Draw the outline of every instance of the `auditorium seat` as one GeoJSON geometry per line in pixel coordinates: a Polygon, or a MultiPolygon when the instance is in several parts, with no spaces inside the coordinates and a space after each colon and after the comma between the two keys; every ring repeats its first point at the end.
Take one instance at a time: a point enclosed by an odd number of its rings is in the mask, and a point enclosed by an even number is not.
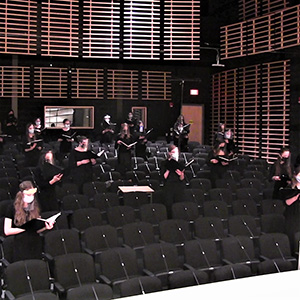
{"type": "Polygon", "coordinates": [[[285,207],[282,200],[276,199],[263,199],[261,203],[261,210],[262,214],[278,214],[276,213],[282,214],[284,213],[285,207]]]}
{"type": "Polygon", "coordinates": [[[93,196],[96,194],[102,193],[107,191],[106,185],[104,182],[98,181],[90,181],[92,182],[87,182],[83,184],[82,190],[83,194],[87,196],[89,200],[90,199],[94,197],[93,196]]]}
{"type": "Polygon", "coordinates": [[[106,224],[107,225],[96,226],[90,227],[83,231],[81,235],[81,243],[82,241],[84,251],[94,257],[96,263],[99,263],[99,255],[105,250],[110,249],[121,246],[121,242],[119,240],[117,233],[117,229],[110,225],[106,224]]]}
{"type": "Polygon", "coordinates": [[[285,233],[285,218],[283,214],[262,214],[260,217],[261,231],[264,233],[285,233]]]}
{"type": "Polygon", "coordinates": [[[257,274],[260,275],[262,275],[274,273],[280,273],[282,272],[295,270],[295,268],[291,262],[287,260],[281,259],[270,259],[263,261],[258,264],[257,274]]]}
{"type": "Polygon", "coordinates": [[[221,200],[207,200],[209,201],[205,201],[203,205],[203,216],[206,217],[215,217],[220,218],[222,222],[227,222],[229,214],[228,210],[227,203],[221,200]]]}
{"type": "Polygon", "coordinates": [[[171,243],[177,246],[177,247],[181,247],[188,241],[192,239],[192,234],[190,230],[189,222],[185,220],[179,219],[167,219],[169,220],[164,220],[159,223],[159,237],[161,241],[171,243]]]}
{"type": "Polygon", "coordinates": [[[155,244],[148,245],[144,247],[143,252],[144,272],[149,276],[153,277],[155,276],[161,279],[163,288],[169,286],[169,280],[168,282],[169,275],[182,271],[182,265],[179,258],[178,251],[176,246],[170,243],[157,243],[155,244]]]}
{"type": "Polygon", "coordinates": [[[133,223],[127,224],[122,227],[122,233],[124,244],[137,251],[144,248],[147,245],[157,242],[156,238],[155,237],[153,227],[151,223],[139,221],[133,223]]]}
{"type": "Polygon", "coordinates": [[[191,270],[211,271],[222,266],[223,264],[221,258],[220,253],[217,249],[217,246],[214,240],[208,239],[197,239],[191,240],[186,242],[184,246],[184,259],[185,267],[191,270]]]}
{"type": "Polygon", "coordinates": [[[201,211],[203,207],[203,204],[205,200],[205,193],[202,189],[198,188],[186,188],[184,191],[183,199],[181,200],[186,201],[192,202],[196,204],[197,204],[199,211],[201,211]]]}
{"type": "Polygon", "coordinates": [[[5,295],[6,299],[15,299],[24,300],[28,299],[43,300],[59,300],[58,296],[53,293],[54,292],[51,288],[51,277],[48,270],[47,263],[41,260],[26,260],[24,261],[15,262],[7,266],[5,273],[4,283],[5,285],[5,295]]]}
{"type": "Polygon", "coordinates": [[[201,216],[195,220],[194,225],[194,233],[195,237],[202,239],[211,239],[215,241],[221,241],[224,237],[228,236],[227,235],[224,229],[224,226],[220,218],[216,217],[203,217],[201,216]]]}
{"type": "Polygon", "coordinates": [[[103,224],[102,216],[100,210],[96,208],[90,207],[86,208],[83,208],[75,210],[74,211],[71,215],[70,224],[71,228],[75,229],[81,232],[90,227],[95,226],[99,226],[103,224]]]}
{"type": "Polygon", "coordinates": [[[80,237],[78,232],[74,230],[70,229],[61,229],[59,230],[51,231],[44,235],[44,256],[48,261],[52,263],[55,257],[66,254],[73,253],[81,253],[82,249],[80,241],[80,237]]]}
{"type": "Polygon", "coordinates": [[[102,251],[99,257],[101,259],[99,260],[101,268],[100,280],[105,283],[108,284],[114,288],[121,283],[131,278],[137,278],[143,275],[140,269],[139,271],[135,250],[127,247],[119,247],[117,248],[109,249],[102,251]]]}
{"type": "Polygon", "coordinates": [[[234,279],[243,278],[252,276],[252,272],[250,267],[246,265],[240,264],[234,264],[230,265],[222,266],[221,268],[214,270],[213,275],[212,277],[214,282],[215,282],[234,279]]]}
{"type": "Polygon", "coordinates": [[[287,235],[283,233],[268,233],[261,235],[259,238],[260,254],[261,258],[265,260],[270,259],[281,259],[285,260],[290,261],[295,265],[296,265],[297,261],[295,257],[292,256],[289,239],[287,235]]]}
{"type": "Polygon", "coordinates": [[[144,276],[143,276],[136,278],[132,278],[122,282],[119,287],[120,289],[120,296],[123,297],[128,297],[136,295],[146,294],[154,292],[161,291],[162,289],[162,285],[160,280],[156,277],[144,276]]]}
{"type": "Polygon", "coordinates": [[[212,200],[217,200],[225,202],[227,204],[228,208],[231,207],[233,199],[232,192],[230,189],[224,188],[211,188],[209,192],[209,199],[212,200]]]}
{"type": "Polygon", "coordinates": [[[184,271],[174,273],[169,276],[169,288],[171,289],[187,287],[197,285],[205,284],[209,282],[209,276],[206,272],[198,270],[182,270],[184,271]]]}
{"type": "Polygon", "coordinates": [[[61,200],[61,209],[67,212],[72,212],[78,209],[80,209],[90,207],[90,202],[88,196],[81,194],[68,194],[70,195],[63,196],[63,198],[61,200]]]}
{"type": "Polygon", "coordinates": [[[254,217],[250,215],[233,215],[235,216],[230,216],[228,220],[228,233],[234,235],[234,236],[238,236],[242,235],[250,237],[252,239],[258,239],[261,233],[260,228],[256,223],[255,217],[254,217]]]}
{"type": "Polygon", "coordinates": [[[96,295],[99,295],[99,299],[112,299],[112,289],[108,285],[96,282],[96,274],[95,265],[92,256],[84,253],[72,253],[59,256],[56,257],[54,261],[54,270],[55,288],[61,297],[65,297],[69,300],[82,299],[90,299],[96,295]]]}
{"type": "Polygon", "coordinates": [[[183,202],[174,203],[172,206],[172,218],[176,219],[180,219],[188,221],[189,223],[193,223],[199,216],[199,211],[197,203],[189,201],[181,201],[183,202]]]}
{"type": "Polygon", "coordinates": [[[253,273],[255,273],[258,265],[260,261],[256,255],[253,241],[250,237],[246,236],[232,236],[222,239],[222,256],[223,262],[229,265],[238,263],[247,265],[251,267],[253,273]]]}

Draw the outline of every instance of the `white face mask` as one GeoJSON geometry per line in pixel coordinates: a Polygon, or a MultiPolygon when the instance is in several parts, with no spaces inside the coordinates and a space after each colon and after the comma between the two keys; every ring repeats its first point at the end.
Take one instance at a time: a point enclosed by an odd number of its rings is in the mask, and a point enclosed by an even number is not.
{"type": "Polygon", "coordinates": [[[64,127],[66,128],[70,128],[70,124],[65,124],[64,127]]]}
{"type": "Polygon", "coordinates": [[[175,149],[175,152],[171,153],[171,158],[175,160],[176,161],[180,160],[179,159],[179,153],[178,149],[175,149]]]}
{"type": "Polygon", "coordinates": [[[28,131],[31,135],[32,134],[34,133],[34,129],[28,129],[28,131]]]}
{"type": "Polygon", "coordinates": [[[39,121],[37,121],[36,124],[38,126],[42,123],[39,121]]]}
{"type": "Polygon", "coordinates": [[[300,176],[299,175],[295,177],[296,180],[299,184],[300,182],[300,176]]]}
{"type": "Polygon", "coordinates": [[[29,204],[33,202],[34,200],[34,195],[27,195],[25,194],[23,198],[23,200],[24,202],[29,204]]]}
{"type": "Polygon", "coordinates": [[[140,126],[139,131],[142,132],[144,131],[144,127],[142,126],[140,126]]]}

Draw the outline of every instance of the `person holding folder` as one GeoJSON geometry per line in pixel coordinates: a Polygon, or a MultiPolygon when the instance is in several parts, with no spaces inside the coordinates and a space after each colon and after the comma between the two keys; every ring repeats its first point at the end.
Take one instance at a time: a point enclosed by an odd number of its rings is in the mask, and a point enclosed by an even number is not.
{"type": "Polygon", "coordinates": [[[71,121],[68,119],[64,119],[63,122],[63,126],[60,130],[58,140],[58,142],[60,142],[59,152],[58,154],[58,158],[60,162],[64,159],[68,157],[69,153],[70,153],[72,148],[72,144],[74,141],[74,136],[77,134],[71,128],[71,121]]]}
{"type": "Polygon", "coordinates": [[[78,142],[78,146],[73,149],[70,154],[69,159],[69,163],[70,175],[74,183],[78,185],[79,191],[82,192],[82,188],[84,183],[93,181],[93,171],[92,166],[96,164],[97,155],[93,153],[93,152],[89,150],[89,139],[84,136],[77,137],[78,142]]]}
{"type": "Polygon", "coordinates": [[[8,207],[4,221],[4,234],[7,236],[14,235],[13,250],[13,261],[16,261],[30,259],[42,259],[43,244],[42,239],[39,233],[45,230],[53,229],[54,221],[40,220],[40,210],[36,196],[37,190],[33,185],[31,181],[23,181],[19,186],[20,191],[16,195],[14,203],[8,207]]]}
{"type": "Polygon", "coordinates": [[[184,165],[179,162],[179,149],[173,144],[171,144],[168,149],[168,158],[163,162],[162,167],[163,174],[164,178],[164,189],[163,187],[166,209],[167,207],[168,218],[172,218],[171,212],[173,203],[182,201],[184,193],[185,186],[185,182],[184,165]]]}
{"type": "Polygon", "coordinates": [[[133,146],[138,142],[134,142],[134,139],[130,132],[130,131],[129,127],[127,123],[123,123],[122,125],[121,123],[121,129],[116,139],[115,146],[116,150],[117,148],[118,164],[118,170],[124,178],[126,172],[131,170],[132,169],[131,162],[132,153],[133,146]]]}
{"type": "Polygon", "coordinates": [[[30,123],[26,125],[26,131],[25,135],[23,139],[23,148],[25,156],[25,167],[35,167],[38,165],[41,151],[42,149],[43,144],[43,140],[39,137],[36,136],[35,131],[34,124],[30,123]]]}

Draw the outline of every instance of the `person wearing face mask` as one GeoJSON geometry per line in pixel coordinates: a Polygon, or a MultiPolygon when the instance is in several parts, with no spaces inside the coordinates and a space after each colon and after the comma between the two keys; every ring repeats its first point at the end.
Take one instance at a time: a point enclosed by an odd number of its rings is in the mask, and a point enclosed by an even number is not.
{"type": "Polygon", "coordinates": [[[4,221],[4,234],[7,236],[14,235],[13,246],[13,261],[16,261],[30,259],[42,259],[43,244],[42,239],[39,233],[43,231],[52,229],[54,224],[53,222],[45,222],[43,227],[38,230],[34,227],[26,229],[27,230],[20,228],[28,222],[34,219],[40,218],[40,210],[36,196],[37,189],[33,185],[31,181],[23,181],[19,186],[20,191],[16,195],[14,203],[7,209],[4,221]]]}
{"type": "Polygon", "coordinates": [[[278,199],[279,197],[279,191],[281,188],[285,188],[289,183],[292,177],[291,158],[290,150],[286,147],[283,147],[280,152],[277,159],[274,163],[270,170],[271,175],[271,179],[274,183],[274,186],[272,198],[274,199],[278,199]]]}
{"type": "Polygon", "coordinates": [[[41,121],[42,120],[38,117],[34,119],[34,128],[36,136],[38,137],[42,136],[43,131],[44,129],[42,125],[41,121]]]}
{"type": "Polygon", "coordinates": [[[172,144],[168,149],[168,158],[163,162],[162,167],[162,172],[164,179],[164,189],[163,187],[164,195],[164,199],[167,210],[168,216],[170,219],[172,216],[172,206],[174,202],[178,202],[182,201],[184,193],[185,185],[184,165],[179,162],[179,148],[172,144]]]}
{"type": "Polygon", "coordinates": [[[100,142],[105,145],[104,146],[108,145],[112,143],[115,131],[115,125],[117,124],[111,123],[111,116],[107,114],[104,117],[102,122],[101,123],[101,129],[100,142]]]}
{"type": "Polygon", "coordinates": [[[142,157],[145,161],[147,160],[146,149],[147,149],[146,144],[148,140],[147,139],[147,131],[144,126],[144,124],[142,120],[141,119],[138,123],[138,129],[135,134],[135,138],[137,142],[136,146],[135,147],[135,153],[136,157],[142,157]]]}
{"type": "Polygon", "coordinates": [[[83,136],[78,136],[78,146],[71,151],[69,158],[69,164],[70,172],[73,182],[78,185],[80,191],[82,191],[82,187],[85,182],[91,182],[93,179],[93,173],[92,166],[96,164],[96,156],[93,152],[89,150],[89,141],[87,137],[83,136]]]}
{"type": "Polygon", "coordinates": [[[71,121],[68,119],[64,119],[63,122],[63,126],[60,130],[58,134],[58,142],[60,142],[58,157],[58,159],[60,162],[60,163],[65,159],[67,158],[70,153],[72,148],[72,144],[74,141],[74,136],[76,133],[71,128],[71,121]]]}
{"type": "Polygon", "coordinates": [[[293,251],[296,247],[298,251],[298,245],[294,245],[295,233],[300,231],[300,166],[296,166],[294,169],[291,181],[286,187],[279,190],[279,198],[285,201],[285,213],[284,211],[285,219],[285,226],[286,232],[289,238],[293,251]]]}
{"type": "Polygon", "coordinates": [[[125,121],[126,124],[128,124],[131,136],[132,134],[133,136],[136,131],[137,129],[137,119],[135,118],[134,117],[132,112],[129,112],[125,121]]]}
{"type": "Polygon", "coordinates": [[[23,139],[23,147],[25,158],[25,167],[37,167],[39,162],[40,154],[42,149],[43,141],[41,137],[37,137],[35,133],[34,124],[30,123],[26,125],[26,133],[23,139]]]}
{"type": "Polygon", "coordinates": [[[51,150],[41,155],[40,165],[41,175],[38,179],[39,193],[39,202],[40,206],[43,211],[55,211],[59,210],[59,206],[57,200],[55,189],[55,186],[61,182],[65,178],[66,170],[63,170],[55,159],[54,153],[51,150]]]}
{"type": "Polygon", "coordinates": [[[7,117],[5,121],[3,130],[5,134],[6,134],[13,137],[17,136],[19,134],[17,128],[18,121],[14,114],[14,111],[12,110],[10,110],[7,115],[7,117]]]}
{"type": "Polygon", "coordinates": [[[210,170],[212,187],[215,187],[216,180],[222,178],[224,174],[227,170],[229,165],[229,162],[222,159],[228,157],[228,154],[225,146],[226,146],[225,142],[223,141],[224,142],[217,143],[213,146],[212,150],[209,152],[207,160],[207,164],[210,170]]]}
{"type": "Polygon", "coordinates": [[[115,145],[115,149],[117,149],[118,163],[117,169],[124,178],[125,178],[126,173],[127,171],[131,171],[132,167],[131,162],[132,152],[134,147],[136,143],[134,140],[133,136],[131,135],[129,127],[127,123],[123,123],[122,125],[121,123],[121,129],[119,134],[117,135],[115,145]]]}

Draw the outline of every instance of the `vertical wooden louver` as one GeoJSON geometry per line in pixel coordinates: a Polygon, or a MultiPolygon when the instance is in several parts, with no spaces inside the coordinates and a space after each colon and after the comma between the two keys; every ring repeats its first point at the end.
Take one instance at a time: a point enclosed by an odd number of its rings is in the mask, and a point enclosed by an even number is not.
{"type": "Polygon", "coordinates": [[[31,55],[35,55],[37,47],[37,5],[36,1],[27,1],[17,0],[13,1],[5,0],[0,2],[0,53],[22,54],[31,55]]]}
{"type": "Polygon", "coordinates": [[[59,0],[55,1],[45,0],[42,3],[42,13],[41,30],[42,34],[41,43],[41,51],[42,55],[53,56],[78,56],[78,40],[79,18],[79,0],[59,0]]]}

